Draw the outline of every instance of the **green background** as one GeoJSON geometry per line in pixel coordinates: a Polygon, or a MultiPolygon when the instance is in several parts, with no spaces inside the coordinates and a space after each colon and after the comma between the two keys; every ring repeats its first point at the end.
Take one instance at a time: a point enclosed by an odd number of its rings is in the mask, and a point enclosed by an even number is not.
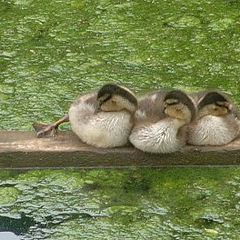
{"type": "Polygon", "coordinates": [[[116,82],[127,86],[137,93],[141,94],[147,91],[164,87],[174,87],[189,91],[210,88],[219,88],[231,94],[238,104],[240,103],[240,40],[240,2],[236,0],[214,0],[138,1],[112,1],[108,0],[92,1],[76,1],[24,0],[2,0],[0,4],[0,107],[1,129],[16,129],[27,130],[31,129],[31,124],[36,121],[47,122],[55,120],[67,112],[72,101],[80,94],[97,88],[108,82],[116,82]]]}
{"type": "MultiPolygon", "coordinates": [[[[0,0],[0,130],[31,130],[32,122],[52,122],[65,114],[73,100],[82,93],[95,90],[107,82],[121,83],[140,95],[150,90],[166,87],[174,87],[189,91],[201,90],[207,88],[219,88],[229,93],[236,103],[240,104],[240,0],[226,0],[124,1],[102,0],[98,1],[60,0],[0,0]]],[[[179,240],[240,239],[240,170],[232,168],[180,169],[148,169],[73,171],[68,170],[62,171],[0,172],[0,229],[8,229],[24,235],[25,239],[75,240],[84,239],[144,239],[179,240]]]]}

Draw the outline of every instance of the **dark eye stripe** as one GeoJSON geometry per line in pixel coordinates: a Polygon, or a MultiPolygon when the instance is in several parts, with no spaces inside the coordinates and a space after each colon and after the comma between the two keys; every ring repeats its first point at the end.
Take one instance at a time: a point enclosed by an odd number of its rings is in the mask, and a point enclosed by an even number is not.
{"type": "Polygon", "coordinates": [[[180,102],[174,102],[172,103],[167,103],[168,106],[169,104],[169,106],[178,104],[180,102]]]}
{"type": "Polygon", "coordinates": [[[106,97],[108,98],[106,98],[101,101],[101,105],[102,104],[109,100],[109,98],[110,100],[112,96],[110,95],[108,96],[106,97]]]}
{"type": "Polygon", "coordinates": [[[167,100],[166,103],[168,106],[175,105],[180,103],[180,101],[176,99],[176,101],[168,102],[167,100]]]}
{"type": "Polygon", "coordinates": [[[227,109],[229,108],[223,104],[215,103],[215,105],[219,107],[223,107],[227,109]]]}

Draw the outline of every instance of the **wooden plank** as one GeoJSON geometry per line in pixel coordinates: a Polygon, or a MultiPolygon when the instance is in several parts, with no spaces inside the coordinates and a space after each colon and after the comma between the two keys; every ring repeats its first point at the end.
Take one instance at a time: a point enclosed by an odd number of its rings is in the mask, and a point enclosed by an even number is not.
{"type": "Polygon", "coordinates": [[[144,153],[130,146],[121,148],[105,149],[96,148],[83,143],[71,132],[61,132],[56,138],[36,138],[34,132],[6,131],[0,132],[0,169],[57,168],[115,168],[138,167],[161,167],[184,166],[223,166],[240,165],[240,137],[232,143],[225,146],[217,147],[203,147],[187,146],[178,152],[170,154],[154,154],[144,153]]]}

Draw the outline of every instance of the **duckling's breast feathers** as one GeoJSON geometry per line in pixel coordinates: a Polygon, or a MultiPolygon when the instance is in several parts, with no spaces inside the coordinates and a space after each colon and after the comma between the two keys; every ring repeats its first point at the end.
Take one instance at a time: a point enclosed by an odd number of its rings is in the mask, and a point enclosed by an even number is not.
{"type": "Polygon", "coordinates": [[[197,145],[222,145],[227,144],[235,139],[238,135],[240,131],[240,126],[237,119],[232,115],[230,113],[228,116],[222,117],[217,116],[207,115],[191,123],[188,128],[188,141],[190,144],[197,145]]]}

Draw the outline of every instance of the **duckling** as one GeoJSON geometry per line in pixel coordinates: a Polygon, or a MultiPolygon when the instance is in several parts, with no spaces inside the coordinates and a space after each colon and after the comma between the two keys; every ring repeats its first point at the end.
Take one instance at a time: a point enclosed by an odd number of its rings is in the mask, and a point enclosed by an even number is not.
{"type": "Polygon", "coordinates": [[[134,94],[126,88],[115,84],[106,84],[97,92],[92,93],[79,97],[70,107],[68,115],[50,126],[45,125],[39,129],[35,126],[38,131],[38,136],[48,135],[52,130],[54,132],[62,122],[70,121],[71,127],[74,133],[84,142],[94,146],[103,148],[123,146],[128,142],[129,135],[133,126],[133,118],[134,114],[137,109],[137,100],[134,94]]]}
{"type": "Polygon", "coordinates": [[[139,101],[139,107],[135,115],[135,125],[129,137],[130,142],[137,148],[145,152],[158,153],[170,153],[178,150],[185,144],[186,140],[185,136],[186,132],[185,126],[191,122],[195,115],[195,106],[189,97],[183,92],[179,90],[160,90],[149,95],[140,100],[139,101]]]}
{"type": "Polygon", "coordinates": [[[233,104],[231,100],[223,93],[219,91],[206,91],[193,94],[194,99],[197,106],[197,115],[195,120],[189,125],[188,130],[188,143],[194,145],[224,145],[229,143],[235,139],[238,135],[240,131],[240,124],[237,107],[233,104]]]}

